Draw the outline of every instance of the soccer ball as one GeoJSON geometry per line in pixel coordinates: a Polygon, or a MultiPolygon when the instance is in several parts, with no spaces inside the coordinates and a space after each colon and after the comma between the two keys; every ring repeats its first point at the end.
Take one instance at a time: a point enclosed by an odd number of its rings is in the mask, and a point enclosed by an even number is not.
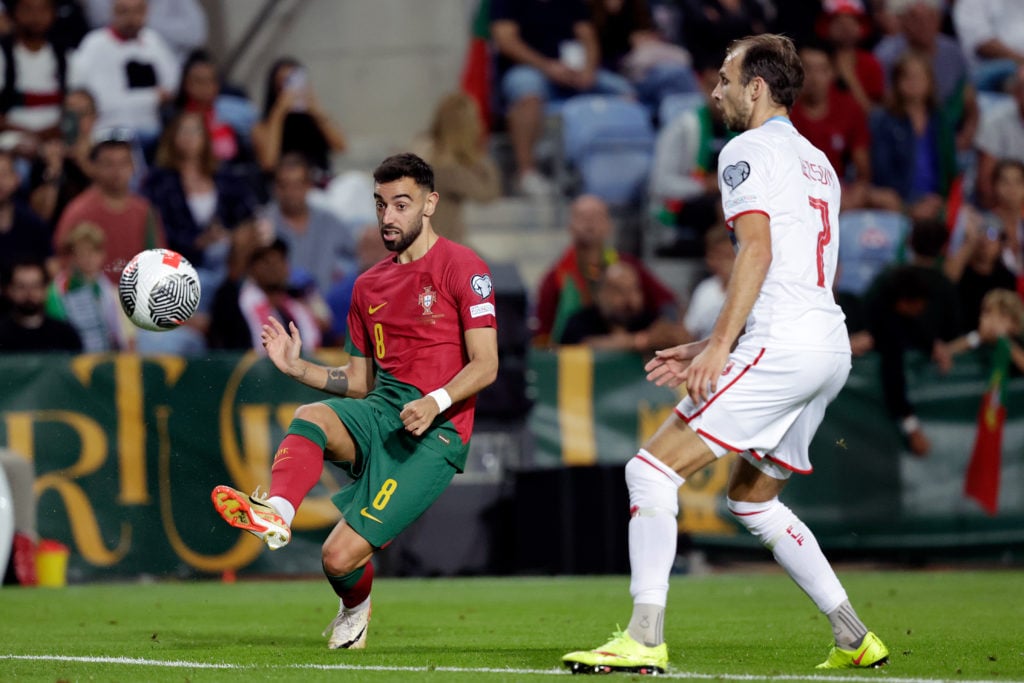
{"type": "Polygon", "coordinates": [[[166,249],[150,249],[139,253],[129,262],[122,272],[119,285],[119,297],[122,308],[132,323],[143,329],[154,331],[164,331],[176,328],[189,319],[196,311],[200,298],[200,281],[197,273],[189,261],[177,252],[166,249]]]}

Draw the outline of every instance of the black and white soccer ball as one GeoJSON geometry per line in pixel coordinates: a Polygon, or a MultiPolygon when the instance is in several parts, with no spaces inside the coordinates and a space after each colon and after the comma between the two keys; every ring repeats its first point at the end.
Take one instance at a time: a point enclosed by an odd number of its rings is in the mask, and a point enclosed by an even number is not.
{"type": "Polygon", "coordinates": [[[155,331],[171,330],[186,322],[195,312],[199,303],[201,290],[198,274],[192,265],[179,253],[166,249],[150,249],[139,253],[129,262],[122,272],[119,285],[119,297],[122,308],[132,323],[143,329],[155,331]]]}

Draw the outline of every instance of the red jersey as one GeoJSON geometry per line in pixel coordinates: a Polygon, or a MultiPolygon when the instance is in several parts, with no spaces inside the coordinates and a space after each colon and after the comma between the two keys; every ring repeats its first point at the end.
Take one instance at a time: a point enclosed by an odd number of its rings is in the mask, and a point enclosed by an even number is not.
{"type": "MultiPolygon", "coordinates": [[[[440,237],[423,258],[406,264],[398,263],[392,258],[380,262],[358,277],[354,286],[348,317],[348,352],[372,359],[379,378],[374,391],[381,387],[381,372],[400,383],[414,387],[423,395],[448,383],[469,362],[463,335],[468,328],[497,327],[491,273],[483,260],[469,248],[440,237]]],[[[454,404],[445,413],[464,443],[468,444],[472,429],[476,396],[454,404]]]]}
{"type": "Polygon", "coordinates": [[[814,146],[824,152],[831,164],[841,178],[845,176],[845,170],[852,152],[857,149],[870,148],[870,134],[866,115],[850,94],[832,88],[829,94],[827,113],[820,119],[812,119],[808,117],[802,104],[799,100],[793,106],[790,118],[797,130],[814,146]]]}

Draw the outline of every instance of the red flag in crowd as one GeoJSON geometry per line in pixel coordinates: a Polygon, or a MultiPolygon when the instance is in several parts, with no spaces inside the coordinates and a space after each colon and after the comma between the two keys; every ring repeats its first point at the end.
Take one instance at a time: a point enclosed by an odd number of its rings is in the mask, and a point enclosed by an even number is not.
{"type": "Polygon", "coordinates": [[[491,76],[489,46],[489,0],[480,0],[472,27],[472,32],[461,75],[461,89],[476,100],[481,116],[484,130],[488,131],[490,127],[490,82],[491,76]]]}
{"type": "Polygon", "coordinates": [[[1005,388],[1010,359],[1010,343],[1006,338],[1000,338],[996,346],[988,388],[982,399],[978,415],[976,439],[966,474],[964,491],[965,495],[976,500],[986,512],[993,516],[997,513],[1001,463],[1002,437],[1006,417],[1005,398],[1005,388]]]}

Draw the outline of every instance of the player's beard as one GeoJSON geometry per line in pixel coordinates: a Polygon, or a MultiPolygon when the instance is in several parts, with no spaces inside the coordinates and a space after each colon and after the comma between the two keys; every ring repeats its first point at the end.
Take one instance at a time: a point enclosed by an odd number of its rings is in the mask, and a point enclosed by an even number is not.
{"type": "Polygon", "coordinates": [[[396,229],[402,231],[397,226],[387,225],[381,227],[381,232],[383,243],[386,249],[393,252],[403,252],[408,249],[415,240],[420,236],[423,226],[422,215],[410,228],[408,232],[402,232],[400,238],[393,242],[384,239],[383,231],[387,229],[396,229]]]}
{"type": "Polygon", "coordinates": [[[722,107],[722,119],[728,129],[734,132],[739,133],[745,132],[748,128],[748,124],[752,108],[752,103],[741,101],[735,104],[734,110],[729,111],[722,107]]]}

